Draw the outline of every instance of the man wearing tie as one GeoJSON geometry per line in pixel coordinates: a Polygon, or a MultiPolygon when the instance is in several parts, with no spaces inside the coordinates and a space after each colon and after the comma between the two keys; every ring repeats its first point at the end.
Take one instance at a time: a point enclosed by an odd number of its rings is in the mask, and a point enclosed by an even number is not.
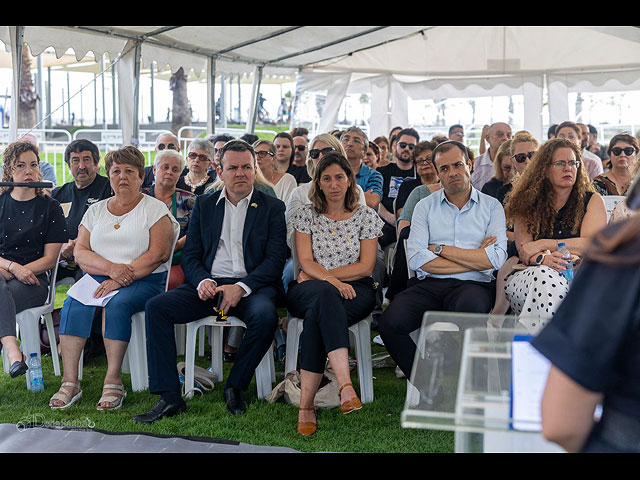
{"type": "Polygon", "coordinates": [[[133,418],[137,422],[148,423],[180,413],[187,408],[180,394],[180,386],[176,364],[174,325],[191,322],[215,314],[219,292],[223,295],[220,307],[226,314],[239,317],[247,325],[247,329],[224,387],[225,400],[230,413],[239,414],[247,412],[243,393],[248,387],[256,368],[272,342],[278,323],[276,303],[282,291],[281,277],[287,254],[285,212],[284,203],[253,188],[257,167],[255,152],[249,144],[241,140],[229,141],[222,149],[220,165],[216,172],[225,184],[223,189],[211,194],[198,197],[193,209],[181,263],[188,282],[175,289],[155,297],[146,303],[146,319],[147,345],[151,394],[162,395],[154,409],[133,418]]]}

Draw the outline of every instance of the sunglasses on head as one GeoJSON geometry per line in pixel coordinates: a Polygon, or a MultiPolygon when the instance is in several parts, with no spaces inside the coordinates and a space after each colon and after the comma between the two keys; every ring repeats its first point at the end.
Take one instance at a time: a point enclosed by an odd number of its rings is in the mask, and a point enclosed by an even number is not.
{"type": "Polygon", "coordinates": [[[637,150],[633,147],[627,147],[623,148],[619,147],[615,147],[611,149],[611,153],[617,156],[621,155],[623,151],[626,156],[630,156],[633,155],[636,151],[637,150]]]}
{"type": "Polygon", "coordinates": [[[415,146],[415,144],[411,144],[404,142],[400,142],[399,141],[398,146],[403,149],[405,148],[409,148],[409,150],[413,150],[413,149],[415,146]]]}
{"type": "Polygon", "coordinates": [[[170,149],[177,150],[176,146],[172,143],[166,144],[161,143],[157,145],[157,149],[161,151],[167,148],[170,149]]]}
{"type": "Polygon", "coordinates": [[[323,156],[335,150],[335,149],[331,147],[327,147],[321,150],[319,149],[313,149],[309,151],[309,155],[312,159],[316,159],[320,157],[321,153],[323,156]]]}
{"type": "Polygon", "coordinates": [[[520,154],[516,154],[512,156],[518,163],[522,163],[526,161],[526,158],[531,159],[535,153],[536,152],[529,152],[525,154],[524,153],[520,154]]]}

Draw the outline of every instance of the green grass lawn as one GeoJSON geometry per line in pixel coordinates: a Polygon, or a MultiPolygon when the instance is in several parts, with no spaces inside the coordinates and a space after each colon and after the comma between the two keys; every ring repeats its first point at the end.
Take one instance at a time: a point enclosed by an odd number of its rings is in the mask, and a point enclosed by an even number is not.
{"type": "MultiPolygon", "coordinates": [[[[338,408],[318,412],[318,432],[310,437],[302,437],[296,433],[297,406],[278,402],[273,404],[257,399],[255,379],[246,394],[249,405],[246,415],[234,416],[226,411],[221,383],[214,390],[187,400],[188,409],[185,414],[161,420],[150,426],[138,424],[130,419],[135,415],[147,411],[154,406],[158,398],[146,392],[131,392],[130,375],[123,375],[123,381],[128,393],[122,409],[110,412],[97,412],[96,407],[100,395],[106,368],[106,358],[93,359],[84,366],[82,384],[83,398],[76,404],[66,411],[51,411],[48,406],[49,399],[59,388],[62,378],[54,376],[52,359],[48,354],[43,359],[45,391],[41,393],[31,393],[26,388],[24,376],[13,380],[6,374],[0,375],[0,423],[13,423],[35,419],[50,424],[76,426],[90,426],[97,429],[116,432],[146,432],[155,434],[188,435],[218,438],[258,445],[287,447],[304,452],[428,453],[453,453],[453,432],[407,429],[401,427],[400,416],[404,406],[406,381],[395,377],[394,368],[374,368],[374,402],[363,406],[363,410],[343,416],[338,408]]],[[[68,286],[60,286],[56,304],[61,304],[68,286]]],[[[209,364],[205,357],[197,357],[196,363],[205,368],[209,364]]],[[[373,344],[372,353],[383,352],[384,348],[373,344]]],[[[351,376],[358,392],[357,372],[353,371],[351,376]]],[[[277,372],[277,383],[283,379],[282,372],[277,372]]],[[[225,376],[229,374],[230,364],[225,364],[225,376]]],[[[177,361],[185,360],[180,356],[177,361]]]]}

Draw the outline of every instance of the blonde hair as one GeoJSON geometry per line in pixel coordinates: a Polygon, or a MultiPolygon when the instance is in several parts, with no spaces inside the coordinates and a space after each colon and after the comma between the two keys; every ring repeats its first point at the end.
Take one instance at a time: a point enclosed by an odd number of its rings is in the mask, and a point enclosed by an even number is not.
{"type": "Polygon", "coordinates": [[[309,144],[306,163],[307,168],[307,172],[312,179],[313,179],[315,170],[313,159],[311,158],[309,153],[317,142],[320,141],[329,145],[337,151],[341,155],[346,158],[346,152],[344,148],[339,139],[335,136],[331,134],[327,133],[316,135],[313,139],[309,144]]]}
{"type": "Polygon", "coordinates": [[[504,162],[504,157],[511,157],[511,144],[512,140],[507,140],[500,146],[497,152],[493,163],[494,165],[494,176],[498,181],[504,182],[505,178],[502,166],[504,162]]]}
{"type": "Polygon", "coordinates": [[[536,148],[538,147],[539,143],[536,138],[527,131],[523,130],[518,132],[511,138],[511,144],[510,155],[514,155],[515,150],[515,146],[520,143],[530,142],[534,143],[536,148]]]}

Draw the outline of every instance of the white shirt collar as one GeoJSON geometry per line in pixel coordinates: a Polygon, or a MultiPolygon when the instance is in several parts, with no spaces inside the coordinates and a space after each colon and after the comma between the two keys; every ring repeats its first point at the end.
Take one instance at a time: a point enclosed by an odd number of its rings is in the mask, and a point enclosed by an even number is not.
{"type": "MultiPolygon", "coordinates": [[[[253,194],[254,190],[253,187],[247,196],[242,198],[238,203],[239,204],[242,202],[247,203],[249,202],[253,194]]],[[[220,196],[217,201],[216,205],[223,199],[228,200],[228,198],[226,192],[226,185],[222,190],[220,196]]]]}

